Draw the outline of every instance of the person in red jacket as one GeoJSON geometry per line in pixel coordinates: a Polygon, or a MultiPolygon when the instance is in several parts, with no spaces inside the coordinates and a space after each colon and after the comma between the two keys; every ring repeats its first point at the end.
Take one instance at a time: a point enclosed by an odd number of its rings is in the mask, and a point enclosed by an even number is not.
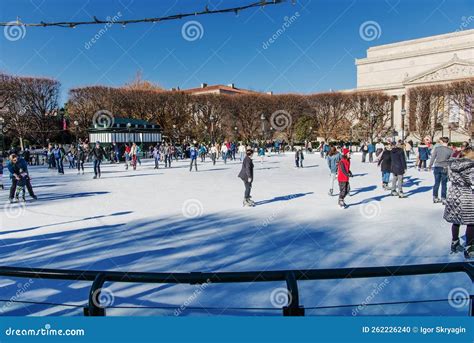
{"type": "Polygon", "coordinates": [[[338,181],[340,190],[339,197],[339,206],[342,208],[347,208],[347,204],[343,201],[348,194],[350,190],[349,178],[353,176],[350,170],[350,162],[349,151],[346,147],[342,151],[343,155],[341,159],[338,164],[338,181]]]}

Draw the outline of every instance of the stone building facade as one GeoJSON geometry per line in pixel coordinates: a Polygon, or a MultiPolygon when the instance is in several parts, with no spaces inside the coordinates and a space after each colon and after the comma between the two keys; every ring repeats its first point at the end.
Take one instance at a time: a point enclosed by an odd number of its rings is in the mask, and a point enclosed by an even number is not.
{"type": "MultiPolygon", "coordinates": [[[[393,126],[400,138],[402,130],[402,109],[408,110],[408,102],[407,93],[410,87],[438,84],[469,78],[474,78],[474,30],[466,30],[457,32],[372,47],[368,49],[366,58],[356,59],[357,73],[357,90],[373,90],[382,91],[392,96],[392,120],[393,126]]],[[[458,132],[451,132],[448,127],[453,110],[464,111],[464,109],[456,109],[450,108],[451,104],[447,100],[443,117],[443,129],[438,136],[451,134],[453,141],[466,140],[467,136],[458,132]]],[[[405,118],[405,129],[408,129],[408,114],[405,118]]]]}

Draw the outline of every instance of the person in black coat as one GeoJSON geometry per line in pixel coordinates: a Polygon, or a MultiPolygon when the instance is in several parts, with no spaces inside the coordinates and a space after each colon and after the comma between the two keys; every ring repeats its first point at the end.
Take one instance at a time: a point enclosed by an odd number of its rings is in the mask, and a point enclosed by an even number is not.
{"type": "Polygon", "coordinates": [[[250,196],[253,181],[254,177],[253,170],[254,170],[254,166],[252,158],[254,152],[253,149],[246,149],[246,156],[243,161],[241,170],[237,177],[242,179],[244,183],[245,189],[243,205],[246,206],[255,206],[255,203],[251,199],[251,194],[250,196]]]}
{"type": "Polygon", "coordinates": [[[96,179],[101,177],[101,172],[100,165],[106,154],[105,150],[104,149],[100,144],[101,143],[97,141],[95,147],[92,149],[91,154],[94,160],[94,174],[95,174],[93,178],[96,179]]]}
{"type": "Polygon", "coordinates": [[[391,171],[393,176],[392,183],[392,195],[394,196],[398,195],[400,198],[404,198],[405,196],[402,189],[403,185],[403,176],[405,173],[407,168],[406,157],[405,152],[403,148],[403,142],[399,140],[398,144],[392,143],[391,158],[391,171]]]}
{"type": "Polygon", "coordinates": [[[389,185],[390,180],[391,168],[391,146],[388,144],[386,144],[383,151],[380,155],[379,160],[377,165],[381,167],[382,179],[382,186],[384,190],[388,190],[389,188],[388,183],[389,185]]]}

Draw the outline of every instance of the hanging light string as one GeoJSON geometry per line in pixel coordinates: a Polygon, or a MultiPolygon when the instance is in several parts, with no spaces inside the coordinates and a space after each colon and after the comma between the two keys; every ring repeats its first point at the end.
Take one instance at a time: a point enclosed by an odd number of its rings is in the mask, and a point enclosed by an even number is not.
{"type": "Polygon", "coordinates": [[[0,22],[0,26],[17,26],[40,27],[63,27],[74,28],[81,25],[111,24],[124,26],[129,24],[144,23],[155,23],[165,21],[182,19],[187,17],[204,15],[228,13],[234,13],[237,15],[241,12],[252,8],[263,7],[269,5],[275,5],[287,1],[285,0],[275,0],[265,1],[266,0],[252,3],[247,5],[236,7],[210,10],[207,5],[203,11],[178,14],[160,17],[137,19],[115,21],[105,20],[101,20],[94,16],[92,21],[62,22],[46,22],[42,21],[38,23],[22,23],[18,17],[16,21],[8,22],[0,22]]]}

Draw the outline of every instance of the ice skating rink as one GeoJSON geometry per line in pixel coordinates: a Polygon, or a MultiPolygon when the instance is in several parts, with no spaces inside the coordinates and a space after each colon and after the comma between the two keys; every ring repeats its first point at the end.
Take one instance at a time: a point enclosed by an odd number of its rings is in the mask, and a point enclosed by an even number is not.
{"type": "MultiPolygon", "coordinates": [[[[7,191],[1,191],[0,265],[47,268],[164,272],[221,271],[239,271],[379,266],[464,261],[462,254],[450,255],[450,226],[443,219],[443,205],[432,203],[431,189],[433,178],[431,172],[418,172],[411,162],[404,182],[407,199],[392,197],[381,188],[380,171],[376,164],[361,164],[359,154],[352,155],[351,197],[346,198],[347,210],[337,207],[337,196],[328,196],[329,173],[326,161],[317,154],[306,154],[303,169],[294,168],[294,154],[265,157],[263,165],[255,154],[255,179],[252,194],[257,207],[242,208],[243,184],[237,177],[241,162],[198,163],[199,172],[189,172],[187,160],[175,162],[172,168],[155,170],[152,160],[145,160],[138,170],[125,170],[123,165],[102,164],[102,179],[94,180],[91,164],[86,164],[86,175],[76,175],[76,170],[67,170],[63,177],[44,167],[31,167],[32,183],[39,201],[8,205],[7,191]]],[[[180,315],[237,315],[282,314],[272,298],[275,289],[284,287],[284,283],[261,283],[222,285],[211,284],[196,295],[196,286],[107,283],[113,306],[169,307],[169,309],[108,309],[107,314],[172,315],[184,302],[189,305],[180,315]],[[242,307],[259,307],[265,310],[251,311],[234,309],[242,307]],[[214,307],[206,311],[194,307],[214,307]]],[[[301,302],[306,308],[337,305],[446,298],[455,288],[470,289],[470,282],[464,274],[446,274],[437,276],[398,277],[361,280],[305,281],[299,283],[301,302]]],[[[82,306],[86,304],[90,282],[75,282],[0,278],[0,314],[17,315],[82,315],[82,308],[15,303],[8,300],[28,282],[28,289],[17,297],[19,301],[38,301],[82,306]]],[[[446,301],[409,305],[366,306],[362,308],[308,309],[306,315],[369,315],[373,314],[436,315],[466,315],[469,306],[453,306],[446,301]]],[[[9,187],[8,174],[3,179],[9,187]]]]}

